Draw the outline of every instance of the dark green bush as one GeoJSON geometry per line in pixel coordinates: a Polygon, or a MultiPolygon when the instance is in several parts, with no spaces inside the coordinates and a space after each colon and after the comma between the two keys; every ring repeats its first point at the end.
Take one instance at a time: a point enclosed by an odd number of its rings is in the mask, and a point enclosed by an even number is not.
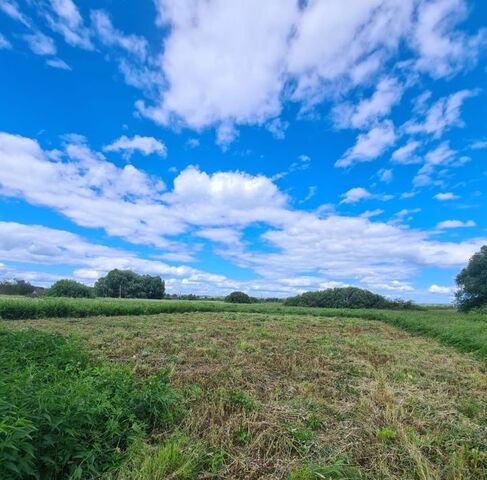
{"type": "Polygon", "coordinates": [[[235,291],[226,296],[224,301],[230,303],[248,303],[246,304],[254,303],[254,300],[250,296],[243,292],[239,291],[235,291]]]}
{"type": "Polygon", "coordinates": [[[61,279],[53,284],[47,291],[46,296],[57,297],[86,298],[90,298],[94,297],[94,293],[93,289],[81,283],[68,279],[61,279]]]}
{"type": "Polygon", "coordinates": [[[322,308],[365,308],[388,309],[411,309],[418,308],[411,302],[407,302],[400,300],[389,300],[382,296],[374,293],[367,290],[354,287],[346,287],[342,288],[334,288],[321,291],[307,292],[297,296],[288,298],[284,303],[289,306],[317,307],[322,308]]]}
{"type": "Polygon", "coordinates": [[[34,331],[6,332],[0,330],[0,479],[37,478],[41,479],[94,478],[120,463],[128,446],[145,432],[166,429],[176,421],[181,413],[179,400],[169,387],[165,373],[141,381],[136,379],[130,367],[109,363],[96,364],[76,341],[61,336],[34,331]]]}

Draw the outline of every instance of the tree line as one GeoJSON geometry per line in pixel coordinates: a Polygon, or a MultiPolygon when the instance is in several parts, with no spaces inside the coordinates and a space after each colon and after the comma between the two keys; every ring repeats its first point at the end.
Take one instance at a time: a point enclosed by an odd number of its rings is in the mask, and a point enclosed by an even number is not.
{"type": "MultiPolygon", "coordinates": [[[[56,282],[47,290],[40,287],[36,287],[23,280],[4,281],[0,283],[0,295],[44,295],[56,297],[88,298],[99,297],[147,299],[161,299],[165,297],[165,282],[159,276],[141,275],[129,270],[113,269],[105,276],[98,279],[93,288],[70,279],[63,279],[56,282]]],[[[419,308],[415,303],[399,299],[391,300],[367,290],[354,287],[343,287],[305,293],[285,299],[271,298],[256,298],[238,290],[225,297],[213,297],[205,299],[222,300],[231,303],[283,302],[287,305],[328,308],[365,308],[410,309],[419,308]]],[[[475,309],[487,307],[487,244],[473,255],[468,264],[456,277],[457,289],[455,293],[455,303],[460,310],[466,312],[475,309]]],[[[203,298],[193,294],[179,296],[174,294],[165,298],[188,300],[197,300],[203,298]]]]}

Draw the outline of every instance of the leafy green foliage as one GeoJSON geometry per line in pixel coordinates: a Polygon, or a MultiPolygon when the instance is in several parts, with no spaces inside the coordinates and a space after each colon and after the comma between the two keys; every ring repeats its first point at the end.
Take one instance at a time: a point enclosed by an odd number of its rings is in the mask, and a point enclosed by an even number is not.
{"type": "Polygon", "coordinates": [[[346,287],[342,288],[336,288],[312,292],[307,292],[297,296],[286,299],[285,305],[294,306],[301,306],[327,308],[365,308],[388,309],[406,309],[419,308],[411,302],[407,302],[400,300],[391,301],[380,295],[371,292],[367,290],[354,287],[346,287]]]}
{"type": "Polygon", "coordinates": [[[6,281],[0,282],[0,295],[30,295],[34,293],[35,287],[29,283],[23,280],[14,280],[10,281],[6,281]]]}
{"type": "Polygon", "coordinates": [[[128,270],[120,270],[116,269],[109,272],[106,276],[99,279],[95,284],[95,292],[98,297],[127,298],[136,298],[159,299],[164,298],[165,288],[165,282],[159,276],[141,275],[128,270]]]}
{"type": "Polygon", "coordinates": [[[230,303],[238,303],[247,304],[254,303],[252,297],[251,297],[245,293],[240,291],[234,291],[225,297],[225,302],[230,303]]]}
{"type": "Polygon", "coordinates": [[[53,284],[47,291],[46,296],[57,297],[86,298],[90,298],[94,297],[93,289],[81,283],[68,279],[61,279],[53,284]]]}
{"type": "Polygon", "coordinates": [[[113,364],[95,364],[81,346],[73,340],[57,335],[31,331],[0,332],[0,478],[8,480],[35,477],[44,479],[79,478],[92,478],[118,464],[132,441],[144,432],[166,429],[176,422],[181,414],[180,401],[168,386],[166,373],[160,373],[143,381],[137,380],[129,367],[113,364]]]}
{"type": "Polygon", "coordinates": [[[467,312],[473,309],[487,305],[487,244],[481,250],[472,256],[466,268],[461,271],[456,278],[458,289],[456,293],[456,299],[459,310],[467,312]]]}

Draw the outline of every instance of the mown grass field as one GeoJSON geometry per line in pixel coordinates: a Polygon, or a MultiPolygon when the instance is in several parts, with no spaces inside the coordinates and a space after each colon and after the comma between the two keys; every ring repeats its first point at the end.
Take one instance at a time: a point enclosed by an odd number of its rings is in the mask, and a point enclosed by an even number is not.
{"type": "MultiPolygon", "coordinates": [[[[487,479],[487,398],[486,343],[487,321],[483,315],[460,315],[452,311],[434,310],[413,312],[320,310],[287,307],[277,304],[229,305],[212,302],[158,302],[167,313],[5,321],[1,327],[10,331],[33,329],[76,337],[92,354],[96,360],[126,366],[141,380],[165,369],[169,369],[169,383],[180,397],[186,413],[166,431],[149,433],[138,451],[105,477],[113,480],[174,478],[269,479],[301,480],[322,479],[385,479],[460,480],[487,479]]],[[[142,304],[151,302],[127,302],[117,304],[142,304]]]]}

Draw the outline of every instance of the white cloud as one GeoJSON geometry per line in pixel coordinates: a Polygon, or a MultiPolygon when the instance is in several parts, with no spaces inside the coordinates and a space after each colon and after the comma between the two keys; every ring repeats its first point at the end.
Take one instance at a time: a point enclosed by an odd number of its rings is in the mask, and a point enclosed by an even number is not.
{"type": "Polygon", "coordinates": [[[440,201],[444,201],[455,200],[460,198],[459,196],[451,192],[441,192],[435,195],[434,194],[434,198],[440,201]]]}
{"type": "Polygon", "coordinates": [[[240,123],[260,123],[279,114],[281,109],[279,97],[284,83],[284,55],[291,26],[297,15],[297,6],[294,0],[272,0],[263,5],[259,0],[240,0],[230,3],[223,0],[211,0],[201,4],[189,1],[169,0],[158,2],[159,18],[170,27],[170,35],[165,39],[164,50],[161,62],[168,86],[158,105],[150,108],[138,103],[141,112],[159,123],[167,124],[172,116],[182,119],[188,125],[197,129],[222,122],[227,124],[240,123]]]}
{"type": "Polygon", "coordinates": [[[453,220],[447,220],[445,221],[439,222],[436,227],[438,229],[453,229],[458,228],[473,227],[477,226],[475,222],[471,220],[467,221],[453,220]]]}
{"type": "Polygon", "coordinates": [[[383,201],[391,200],[393,197],[389,195],[381,194],[372,194],[367,190],[361,187],[355,187],[342,194],[340,204],[351,204],[359,202],[359,201],[373,199],[383,201]]]}
{"type": "Polygon", "coordinates": [[[374,93],[370,98],[362,100],[356,105],[349,103],[341,104],[334,108],[333,114],[336,125],[342,128],[367,128],[390,113],[393,106],[399,103],[403,92],[403,87],[396,78],[386,77],[379,82],[374,93]]]}
{"type": "Polygon", "coordinates": [[[421,160],[415,153],[422,143],[414,140],[410,140],[408,143],[394,151],[392,155],[392,161],[396,163],[405,165],[409,164],[420,163],[421,160]]]}
{"type": "MultiPolygon", "coordinates": [[[[172,266],[160,261],[141,258],[129,251],[111,248],[106,246],[87,242],[79,236],[67,231],[52,229],[37,225],[27,225],[11,222],[0,222],[0,258],[10,262],[31,263],[45,265],[64,265],[77,267],[73,272],[72,277],[91,284],[98,278],[113,268],[130,269],[145,274],[153,274],[160,275],[168,279],[173,286],[179,286],[185,282],[189,282],[198,289],[206,288],[213,289],[229,289],[235,284],[222,275],[212,274],[186,266],[172,266]]],[[[37,274],[48,283],[57,280],[59,276],[46,276],[46,274],[37,274]]],[[[22,271],[22,278],[34,278],[22,271]]]]}
{"type": "Polygon", "coordinates": [[[37,55],[45,56],[46,55],[55,55],[57,51],[56,46],[53,39],[38,31],[31,34],[27,34],[23,36],[24,40],[28,43],[30,49],[37,55]]]}
{"type": "Polygon", "coordinates": [[[391,169],[380,169],[377,173],[378,176],[380,181],[385,183],[389,183],[392,181],[393,177],[393,173],[391,169]]]}
{"type": "Polygon", "coordinates": [[[20,10],[18,5],[15,1],[11,0],[0,0],[0,10],[13,19],[21,23],[26,27],[30,27],[30,21],[20,10]]]}
{"type": "Polygon", "coordinates": [[[109,16],[105,11],[99,10],[93,10],[90,15],[93,28],[97,34],[101,42],[107,46],[120,48],[137,57],[141,61],[146,60],[148,47],[146,39],[135,35],[126,35],[114,27],[109,16]]]}
{"type": "Polygon", "coordinates": [[[463,69],[473,65],[477,62],[481,48],[485,45],[485,29],[481,30],[478,34],[471,36],[456,30],[456,25],[466,18],[468,6],[464,0],[435,0],[428,2],[421,2],[419,6],[418,19],[414,29],[412,44],[418,52],[419,57],[416,63],[418,70],[427,72],[434,78],[449,76],[463,69]]]}
{"type": "Polygon", "coordinates": [[[93,50],[94,48],[90,38],[91,34],[89,30],[85,25],[82,17],[77,7],[72,0],[50,0],[51,11],[45,11],[44,13],[51,29],[62,35],[67,43],[74,46],[88,50],[93,50]]]}
{"type": "Polygon", "coordinates": [[[0,33],[0,50],[3,49],[11,49],[12,47],[12,46],[10,42],[5,36],[0,33]]]}
{"type": "Polygon", "coordinates": [[[373,161],[379,157],[390,147],[395,143],[396,137],[393,124],[389,119],[374,127],[366,133],[358,136],[354,146],[347,150],[343,157],[336,162],[334,166],[343,168],[348,167],[356,163],[373,161]]]}
{"type": "Polygon", "coordinates": [[[461,117],[461,107],[466,99],[474,97],[479,93],[478,90],[462,90],[451,95],[442,98],[435,102],[426,113],[423,122],[418,123],[412,122],[408,122],[405,126],[406,131],[413,134],[418,133],[431,134],[434,138],[438,138],[443,135],[444,131],[452,127],[461,127],[465,125],[461,117]]]}
{"type": "Polygon", "coordinates": [[[167,148],[162,142],[152,137],[136,135],[131,138],[124,135],[110,144],[104,147],[104,151],[112,152],[123,151],[128,158],[136,151],[137,151],[146,156],[154,153],[163,157],[167,155],[167,148]]]}
{"type": "Polygon", "coordinates": [[[46,60],[46,64],[54,68],[70,71],[71,67],[65,62],[61,59],[57,58],[52,58],[54,59],[50,59],[46,60]]]}
{"type": "Polygon", "coordinates": [[[373,198],[373,196],[370,192],[365,189],[361,187],[356,187],[349,190],[342,195],[342,199],[340,203],[345,204],[351,204],[356,203],[360,201],[373,198]]]}
{"type": "Polygon", "coordinates": [[[197,236],[211,240],[217,242],[229,245],[240,245],[240,234],[237,230],[229,228],[206,228],[208,229],[203,229],[196,232],[197,236]]]}
{"type": "Polygon", "coordinates": [[[422,187],[435,183],[433,177],[436,171],[439,167],[443,168],[453,166],[460,166],[464,163],[461,161],[457,161],[455,156],[457,152],[451,149],[448,142],[443,142],[434,149],[427,153],[425,157],[425,163],[418,171],[413,180],[414,187],[422,187]]]}
{"type": "Polygon", "coordinates": [[[445,295],[452,295],[455,289],[452,287],[441,286],[434,284],[432,284],[428,289],[429,293],[445,295]]]}

